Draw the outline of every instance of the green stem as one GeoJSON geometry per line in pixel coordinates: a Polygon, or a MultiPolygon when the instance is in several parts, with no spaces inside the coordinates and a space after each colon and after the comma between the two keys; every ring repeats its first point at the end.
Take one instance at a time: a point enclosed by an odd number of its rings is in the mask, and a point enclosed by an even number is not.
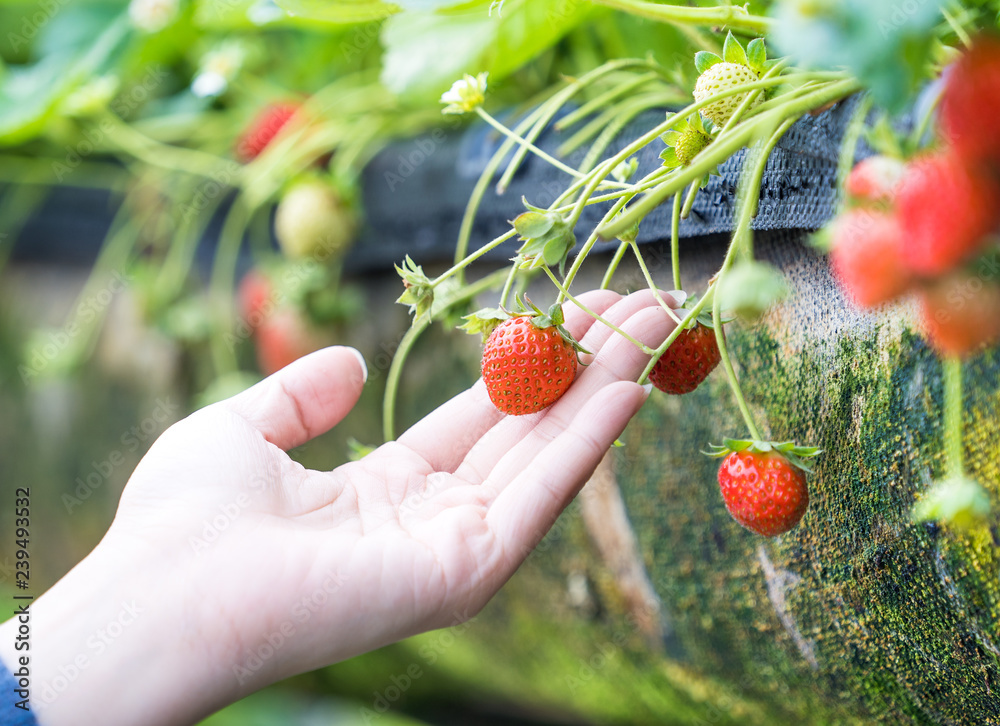
{"type": "MultiPolygon", "coordinates": [[[[596,175],[602,178],[606,176],[620,163],[672,128],[678,121],[688,118],[691,114],[719,100],[742,94],[749,90],[760,88],[768,88],[788,82],[820,75],[827,76],[832,74],[810,72],[777,77],[769,77],[724,90],[698,101],[692,103],[671,115],[663,122],[632,142],[614,156],[604,161],[587,175],[585,179],[577,179],[556,199],[549,209],[558,207],[591,180],[596,175]]],[[[698,170],[707,174],[714,165],[719,163],[736,151],[741,145],[735,145],[728,153],[722,154],[716,152],[718,140],[700,155],[711,162],[701,163],[698,170]]],[[[857,82],[841,74],[833,74],[834,78],[843,79],[852,83],[854,88],[859,87],[857,82]]],[[[629,225],[624,225],[610,236],[613,236],[629,225]]],[[[687,179],[682,186],[690,182],[694,178],[693,174],[691,179],[687,179]]],[[[841,95],[848,95],[848,90],[841,95]]],[[[602,230],[601,235],[607,237],[602,230]]]]}
{"type": "Polygon", "coordinates": [[[476,113],[491,126],[502,134],[533,153],[553,166],[575,178],[579,178],[583,176],[580,172],[575,169],[556,159],[533,144],[515,133],[500,123],[481,107],[476,107],[476,113]]]}
{"type": "Polygon", "coordinates": [[[633,240],[630,245],[646,282],[654,297],[661,306],[676,323],[680,323],[680,319],[675,312],[666,302],[660,293],[658,285],[654,282],[643,257],[636,242],[633,240]]]}
{"type": "Polygon", "coordinates": [[[872,106],[871,96],[866,94],[861,99],[845,130],[838,160],[836,190],[839,197],[839,206],[843,205],[844,201],[843,190],[845,181],[853,166],[858,142],[863,132],[867,116],[872,106]]]}
{"type": "Polygon", "coordinates": [[[963,432],[963,375],[961,359],[957,356],[947,356],[943,362],[944,386],[944,432],[947,461],[946,465],[949,477],[957,479],[964,477],[963,432]]]}
{"type": "Polygon", "coordinates": [[[714,7],[692,7],[660,4],[638,0],[592,0],[596,3],[621,10],[640,17],[684,26],[693,25],[725,26],[734,30],[740,30],[761,34],[767,32],[772,22],[770,18],[752,15],[743,8],[734,6],[714,7]]]}
{"type": "Polygon", "coordinates": [[[651,355],[654,351],[646,345],[585,305],[569,293],[555,275],[547,266],[543,266],[542,269],[561,293],[561,297],[568,300],[574,304],[584,312],[592,317],[597,321],[605,325],[622,336],[627,340],[635,345],[645,353],[651,355]]]}
{"type": "MultiPolygon", "coordinates": [[[[482,172],[471,194],[461,221],[454,260],[456,265],[466,256],[476,214],[483,198],[496,171],[504,158],[514,146],[514,141],[508,137],[499,147],[482,172]]],[[[541,106],[531,114],[514,130],[518,133],[523,133],[538,118],[544,115],[547,107],[541,106]]],[[[460,273],[459,282],[463,282],[464,273],[460,273]]]]}
{"type": "Polygon", "coordinates": [[[512,237],[517,234],[516,229],[512,229],[481,247],[458,262],[431,282],[431,288],[435,287],[445,280],[461,271],[474,261],[512,237]]]}
{"type": "Polygon", "coordinates": [[[621,242],[606,271],[600,286],[601,290],[609,289],[612,278],[625,253],[629,248],[628,242],[621,242]]]}
{"type": "Polygon", "coordinates": [[[680,268],[679,253],[679,225],[681,213],[681,191],[676,191],[673,202],[671,228],[671,259],[674,289],[679,291],[683,289],[682,285],[680,268]]]}
{"type": "Polygon", "coordinates": [[[226,342],[233,327],[235,316],[233,305],[233,290],[235,282],[235,270],[239,252],[252,213],[242,195],[235,199],[227,213],[220,235],[209,283],[210,298],[217,329],[217,333],[210,338],[210,349],[217,376],[237,370],[237,364],[235,352],[226,342]]]}
{"type": "MultiPolygon", "coordinates": [[[[852,79],[827,85],[810,94],[737,126],[726,136],[720,136],[688,167],[645,194],[629,211],[598,230],[599,234],[606,239],[614,236],[646,216],[667,198],[678,190],[706,173],[714,166],[740,149],[763,128],[772,127],[787,118],[796,116],[830,101],[842,98],[859,89],[859,83],[852,79]]],[[[685,116],[691,114],[690,110],[686,109],[685,116]]],[[[675,122],[675,118],[667,121],[675,122]]]]}
{"type": "Polygon", "coordinates": [[[412,348],[421,335],[430,325],[431,321],[428,316],[424,316],[421,320],[416,322],[403,336],[392,360],[387,376],[383,402],[383,437],[385,442],[395,440],[395,406],[402,370],[412,348]]]}
{"type": "MultiPolygon", "coordinates": [[[[537,116],[532,122],[533,126],[524,136],[526,140],[533,142],[541,133],[558,110],[579,91],[595,82],[604,76],[619,70],[632,67],[646,68],[659,72],[659,66],[649,61],[637,59],[622,59],[608,62],[576,79],[554,95],[531,115],[537,116]]],[[[529,150],[521,146],[514,154],[497,185],[497,193],[503,194],[529,150]]]]}
{"type": "Polygon", "coordinates": [[[143,135],[110,112],[100,116],[114,127],[114,133],[104,135],[112,141],[116,149],[123,151],[153,167],[208,177],[220,174],[225,167],[231,166],[231,162],[204,152],[160,143],[143,135]]]}
{"type": "Polygon", "coordinates": [[[562,118],[554,124],[555,130],[559,131],[567,128],[584,118],[643,85],[659,78],[659,73],[651,72],[642,75],[636,76],[625,82],[615,84],[608,90],[596,96],[562,118]]]}
{"type": "Polygon", "coordinates": [[[753,167],[749,174],[744,177],[738,221],[734,233],[733,239],[717,278],[717,290],[713,297],[713,325],[722,363],[733,393],[752,439],[757,441],[761,440],[761,436],[747,404],[730,358],[724,334],[721,316],[721,297],[718,293],[718,289],[723,289],[723,281],[735,258],[743,246],[743,238],[750,235],[750,225],[756,210],[763,174],[771,152],[779,140],[795,121],[794,117],[785,120],[762,146],[753,161],[753,167]]]}
{"type": "Polygon", "coordinates": [[[694,202],[699,191],[704,177],[701,177],[692,181],[682,207],[680,213],[681,218],[687,219],[693,207],[694,202]]]}

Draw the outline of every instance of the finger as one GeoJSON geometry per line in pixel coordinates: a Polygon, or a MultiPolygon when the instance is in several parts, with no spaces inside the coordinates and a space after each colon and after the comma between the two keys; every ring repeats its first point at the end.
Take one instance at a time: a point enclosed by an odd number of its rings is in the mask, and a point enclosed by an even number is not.
{"type": "MultiPolygon", "coordinates": [[[[531,460],[570,425],[581,408],[604,388],[619,381],[634,381],[649,362],[649,356],[620,335],[616,334],[601,349],[599,353],[565,395],[550,408],[523,437],[500,457],[488,475],[489,480],[499,487],[516,478],[524,467],[524,462],[531,460]]],[[[661,306],[644,308],[632,316],[619,327],[653,348],[664,340],[675,325],[661,306]]]]}
{"type": "Polygon", "coordinates": [[[578,493],[612,443],[622,432],[630,419],[641,407],[646,397],[645,391],[634,382],[616,382],[604,387],[577,411],[570,424],[532,459],[523,463],[521,474],[500,493],[489,508],[486,520],[508,558],[507,574],[515,568],[538,543],[573,497],[578,493]]]}
{"type": "MultiPolygon", "coordinates": [[[[456,396],[420,421],[399,437],[398,441],[425,460],[433,470],[453,472],[480,438],[503,418],[503,414],[497,410],[490,400],[481,379],[471,389],[456,396]]],[[[585,293],[578,298],[601,315],[614,305],[622,296],[612,291],[604,290],[585,293]]],[[[595,320],[574,305],[565,312],[566,326],[574,336],[584,336],[595,320]]]]}
{"type": "MultiPolygon", "coordinates": [[[[481,481],[487,477],[499,461],[534,429],[544,417],[551,414],[552,408],[541,413],[525,416],[507,417],[501,421],[475,445],[455,472],[459,477],[467,481],[481,481]]],[[[594,310],[614,324],[622,327],[631,316],[645,310],[651,310],[658,316],[667,317],[648,289],[621,299],[605,311],[594,310]]],[[[594,345],[595,341],[603,346],[611,334],[612,330],[602,323],[594,323],[583,337],[582,344],[590,350],[598,351],[600,346],[594,345]]],[[[595,389],[589,387],[582,398],[577,392],[584,384],[589,367],[578,374],[581,378],[575,382],[555,406],[559,406],[568,396],[570,401],[579,401],[593,393],[595,389]]],[[[623,344],[633,347],[638,354],[642,352],[617,335],[623,344]]],[[[637,378],[641,368],[630,379],[637,378]]],[[[561,420],[555,423],[565,423],[561,420]]]]}
{"type": "Polygon", "coordinates": [[[339,346],[323,349],[303,357],[243,392],[217,405],[227,408],[246,420],[270,442],[284,450],[289,450],[310,440],[332,428],[352,409],[360,396],[368,372],[363,357],[355,348],[339,346]]]}

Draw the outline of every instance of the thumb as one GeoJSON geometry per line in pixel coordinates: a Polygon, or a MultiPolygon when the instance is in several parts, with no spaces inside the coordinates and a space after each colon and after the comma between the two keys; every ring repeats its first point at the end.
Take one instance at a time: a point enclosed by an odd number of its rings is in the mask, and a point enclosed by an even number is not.
{"type": "Polygon", "coordinates": [[[342,420],[358,401],[367,377],[367,368],[361,353],[352,347],[336,346],[319,350],[296,361],[243,392],[217,405],[227,408],[246,420],[270,442],[285,451],[296,447],[327,431],[342,420]]]}

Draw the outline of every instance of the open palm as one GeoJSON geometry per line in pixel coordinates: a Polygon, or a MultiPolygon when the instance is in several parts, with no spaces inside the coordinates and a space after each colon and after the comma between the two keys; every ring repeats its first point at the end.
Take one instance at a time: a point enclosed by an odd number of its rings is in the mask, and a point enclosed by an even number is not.
{"type": "MultiPolygon", "coordinates": [[[[223,703],[279,679],[340,660],[418,632],[461,622],[477,613],[521,563],[587,479],[604,453],[645,399],[645,391],[633,382],[649,359],[638,348],[576,308],[566,306],[567,327],[595,356],[564,397],[543,412],[518,418],[501,415],[490,402],[481,381],[429,415],[401,436],[360,460],[328,472],[307,470],[284,453],[336,425],[358,401],[366,373],[355,351],[331,347],[304,358],[238,396],[202,410],[171,427],[151,449],[132,475],[103,546],[173,564],[174,583],[165,587],[165,603],[188,616],[178,625],[182,637],[206,641],[202,654],[215,681],[214,697],[223,703]]],[[[603,290],[582,297],[591,308],[644,342],[657,344],[674,324],[648,291],[625,297],[603,290]]]]}

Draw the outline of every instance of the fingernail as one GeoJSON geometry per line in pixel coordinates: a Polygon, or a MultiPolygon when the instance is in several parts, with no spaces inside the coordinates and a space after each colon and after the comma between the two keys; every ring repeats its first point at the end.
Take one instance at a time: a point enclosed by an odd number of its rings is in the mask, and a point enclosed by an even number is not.
{"type": "Polygon", "coordinates": [[[682,290],[674,290],[667,293],[675,300],[678,307],[684,304],[688,296],[686,292],[682,290]]]}
{"type": "Polygon", "coordinates": [[[642,385],[646,397],[648,397],[652,391],[653,385],[650,381],[642,385]]]}
{"type": "Polygon", "coordinates": [[[361,367],[362,371],[362,376],[363,382],[367,381],[368,374],[368,370],[366,362],[362,354],[356,349],[352,347],[346,347],[357,359],[361,367]]]}

